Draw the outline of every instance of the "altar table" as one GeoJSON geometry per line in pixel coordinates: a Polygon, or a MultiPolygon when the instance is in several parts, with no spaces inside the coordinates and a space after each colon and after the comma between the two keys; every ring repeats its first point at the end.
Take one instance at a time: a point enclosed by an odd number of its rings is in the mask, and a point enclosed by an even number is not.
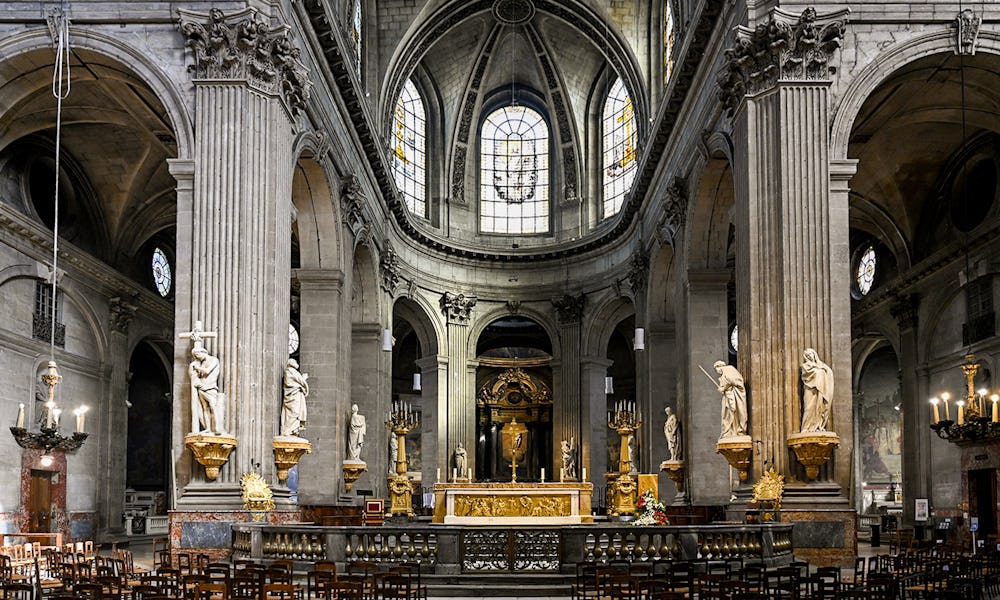
{"type": "Polygon", "coordinates": [[[559,482],[529,483],[484,482],[480,483],[439,483],[434,485],[435,503],[433,522],[454,525],[554,525],[593,523],[591,504],[593,483],[559,482]]]}

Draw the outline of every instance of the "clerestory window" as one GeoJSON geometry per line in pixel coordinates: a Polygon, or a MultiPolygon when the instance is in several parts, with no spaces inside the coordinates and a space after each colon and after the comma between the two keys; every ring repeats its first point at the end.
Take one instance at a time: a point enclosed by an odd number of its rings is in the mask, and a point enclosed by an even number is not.
{"type": "Polygon", "coordinates": [[[480,228],[483,233],[516,234],[533,234],[546,233],[550,230],[549,173],[549,128],[543,116],[533,109],[518,105],[510,105],[499,108],[488,115],[481,126],[480,173],[481,177],[480,228]]]}
{"type": "Polygon", "coordinates": [[[392,165],[395,182],[410,212],[422,217],[426,217],[426,125],[424,105],[418,90],[409,78],[404,85],[397,100],[393,122],[391,139],[392,165]]]}
{"type": "Polygon", "coordinates": [[[603,149],[602,155],[603,177],[603,217],[607,218],[616,214],[621,210],[624,199],[631,187],[637,170],[637,132],[632,100],[622,80],[619,76],[611,88],[605,101],[602,117],[602,127],[603,149]]]}

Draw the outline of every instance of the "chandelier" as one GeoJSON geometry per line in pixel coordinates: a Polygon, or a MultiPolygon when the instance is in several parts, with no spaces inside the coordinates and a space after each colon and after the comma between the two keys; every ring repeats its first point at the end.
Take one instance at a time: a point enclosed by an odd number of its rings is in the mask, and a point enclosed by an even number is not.
{"type": "Polygon", "coordinates": [[[52,266],[50,275],[52,288],[51,303],[49,353],[50,359],[42,379],[48,388],[44,424],[40,425],[38,432],[30,432],[25,426],[25,405],[20,403],[16,423],[10,429],[18,445],[24,448],[44,450],[40,463],[48,468],[55,462],[51,452],[56,449],[72,451],[79,448],[88,435],[84,430],[86,406],[78,407],[74,412],[76,419],[76,431],[69,437],[60,434],[60,418],[63,411],[55,405],[55,387],[61,380],[54,358],[57,301],[59,210],[59,191],[61,120],[62,100],[68,96],[70,85],[70,69],[69,21],[58,7],[49,17],[49,22],[56,47],[56,56],[52,91],[57,103],[56,123],[53,244],[52,266]]]}
{"type": "Polygon", "coordinates": [[[985,388],[975,389],[975,377],[979,369],[974,354],[970,353],[965,356],[966,364],[961,366],[966,378],[967,387],[965,396],[957,399],[954,403],[956,410],[956,420],[952,420],[950,404],[952,397],[947,391],[931,399],[933,422],[930,427],[941,439],[960,444],[995,440],[1000,438],[1000,422],[998,410],[999,394],[995,393],[991,394],[985,388]],[[943,405],[944,419],[940,419],[943,405]]]}

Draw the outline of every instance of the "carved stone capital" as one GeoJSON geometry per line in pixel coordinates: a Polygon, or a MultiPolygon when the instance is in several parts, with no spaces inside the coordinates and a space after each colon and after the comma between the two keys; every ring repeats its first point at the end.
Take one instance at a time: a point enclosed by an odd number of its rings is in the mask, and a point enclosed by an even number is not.
{"type": "Polygon", "coordinates": [[[368,229],[368,220],[363,209],[365,198],[360,181],[354,173],[341,178],[341,203],[344,223],[350,227],[356,239],[363,239],[368,229]]]}
{"type": "Polygon", "coordinates": [[[688,203],[687,184],[686,179],[676,176],[666,190],[663,203],[664,213],[657,227],[657,236],[661,243],[673,245],[675,239],[678,232],[684,225],[686,221],[686,214],[688,203]]]}
{"type": "Polygon", "coordinates": [[[918,319],[919,297],[913,294],[900,297],[897,302],[890,307],[890,313],[896,320],[901,330],[906,330],[915,328],[918,324],[918,319]]]}
{"type": "Polygon", "coordinates": [[[735,33],[735,45],[725,51],[726,63],[718,81],[720,101],[731,115],[745,94],[757,93],[772,87],[780,81],[827,81],[829,77],[829,62],[834,51],[841,46],[846,27],[846,10],[821,16],[810,6],[798,16],[776,9],[768,22],[759,24],[754,30],[739,26],[735,33]]]}
{"type": "Polygon", "coordinates": [[[956,32],[957,36],[956,43],[956,52],[960,55],[974,55],[981,23],[981,18],[971,9],[966,8],[958,13],[956,20],[956,32]]]}
{"type": "Polygon", "coordinates": [[[463,294],[454,294],[450,292],[446,292],[442,294],[440,301],[440,306],[443,313],[447,318],[449,324],[467,325],[471,316],[472,309],[477,304],[477,297],[463,294]]]}
{"type": "Polygon", "coordinates": [[[633,254],[629,263],[629,268],[624,277],[615,281],[614,286],[616,293],[620,296],[630,296],[633,298],[638,298],[646,287],[648,278],[649,264],[649,258],[642,251],[633,254]]]}
{"type": "Polygon", "coordinates": [[[291,45],[288,25],[270,26],[256,10],[249,10],[227,16],[219,8],[212,8],[208,15],[181,10],[179,27],[194,55],[194,62],[188,69],[196,79],[241,81],[263,92],[282,96],[293,115],[303,108],[308,97],[311,84],[306,70],[300,59],[300,50],[291,45]]]}
{"type": "Polygon", "coordinates": [[[109,324],[112,331],[124,334],[128,334],[128,327],[136,312],[138,307],[133,302],[134,298],[130,300],[119,296],[111,298],[109,302],[109,311],[110,315],[109,324]]]}
{"type": "Polygon", "coordinates": [[[559,323],[563,325],[574,324],[579,324],[582,320],[585,303],[585,295],[581,293],[580,295],[574,296],[566,294],[561,297],[552,299],[551,301],[557,313],[559,323]]]}
{"type": "Polygon", "coordinates": [[[390,245],[387,244],[385,249],[380,256],[380,267],[381,283],[383,290],[390,294],[393,293],[402,278],[400,270],[398,257],[390,245]]]}

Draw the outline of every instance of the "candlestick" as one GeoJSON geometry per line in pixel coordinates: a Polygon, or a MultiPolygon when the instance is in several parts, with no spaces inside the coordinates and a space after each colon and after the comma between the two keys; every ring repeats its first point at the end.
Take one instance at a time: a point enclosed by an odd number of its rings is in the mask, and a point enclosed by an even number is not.
{"type": "Polygon", "coordinates": [[[949,402],[950,396],[948,393],[944,393],[940,396],[944,403],[945,415],[945,420],[951,420],[950,417],[949,402]]]}
{"type": "Polygon", "coordinates": [[[24,404],[20,402],[16,422],[16,427],[23,428],[24,426],[25,415],[24,410],[24,404]]]}
{"type": "Polygon", "coordinates": [[[964,425],[964,401],[960,401],[956,402],[958,409],[958,416],[957,425],[964,425]]]}
{"type": "Polygon", "coordinates": [[[1000,395],[995,394],[991,396],[992,406],[992,422],[996,423],[1000,422],[998,419],[998,401],[1000,401],[1000,395]]]}
{"type": "Polygon", "coordinates": [[[76,432],[83,433],[85,429],[85,415],[88,410],[88,406],[80,406],[75,412],[76,416],[77,414],[76,432]]]}
{"type": "Polygon", "coordinates": [[[52,411],[54,415],[54,425],[57,430],[60,425],[60,418],[62,413],[61,409],[56,408],[52,411]]]}
{"type": "Polygon", "coordinates": [[[582,470],[582,480],[585,481],[587,480],[587,471],[586,467],[583,467],[582,470]]]}
{"type": "Polygon", "coordinates": [[[934,424],[938,424],[940,420],[939,411],[938,403],[939,405],[939,400],[936,396],[929,401],[932,405],[933,415],[933,420],[934,424]]]}

